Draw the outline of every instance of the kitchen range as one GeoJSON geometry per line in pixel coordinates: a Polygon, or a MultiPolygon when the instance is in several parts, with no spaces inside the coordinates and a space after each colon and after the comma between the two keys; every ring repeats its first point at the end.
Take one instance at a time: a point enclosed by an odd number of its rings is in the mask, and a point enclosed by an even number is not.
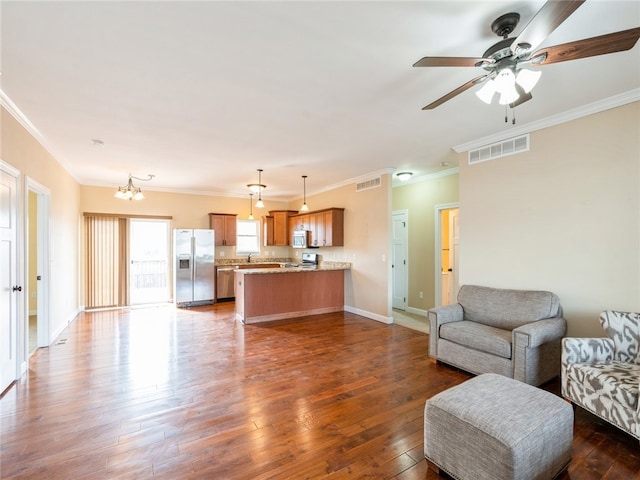
{"type": "Polygon", "coordinates": [[[301,263],[285,263],[284,268],[294,268],[298,267],[303,268],[316,268],[318,265],[318,254],[314,253],[302,253],[301,259],[301,263]]]}

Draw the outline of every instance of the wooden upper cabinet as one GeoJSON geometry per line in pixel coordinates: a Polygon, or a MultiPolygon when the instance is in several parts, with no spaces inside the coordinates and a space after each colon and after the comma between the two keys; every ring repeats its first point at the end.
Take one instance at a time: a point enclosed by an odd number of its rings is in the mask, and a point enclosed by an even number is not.
{"type": "Polygon", "coordinates": [[[263,216],[263,242],[264,246],[274,246],[274,216],[263,216]]]}
{"type": "Polygon", "coordinates": [[[291,242],[289,234],[291,230],[290,221],[290,216],[296,214],[298,211],[288,210],[274,210],[269,212],[269,216],[265,218],[267,222],[265,228],[266,233],[265,238],[265,245],[270,246],[289,246],[291,242]]]}
{"type": "Polygon", "coordinates": [[[215,231],[215,246],[236,246],[236,226],[237,214],[227,214],[209,213],[210,221],[210,228],[215,231]]]}
{"type": "Polygon", "coordinates": [[[323,212],[323,226],[324,230],[323,235],[323,242],[322,246],[344,246],[344,208],[332,208],[323,212]]]}
{"type": "Polygon", "coordinates": [[[322,210],[296,215],[289,220],[290,231],[297,230],[309,230],[311,233],[310,246],[314,247],[337,246],[344,246],[344,208],[331,208],[322,210]]]}
{"type": "Polygon", "coordinates": [[[290,227],[291,232],[295,230],[310,230],[309,225],[309,213],[301,214],[296,215],[292,218],[292,222],[290,223],[290,227]]]}

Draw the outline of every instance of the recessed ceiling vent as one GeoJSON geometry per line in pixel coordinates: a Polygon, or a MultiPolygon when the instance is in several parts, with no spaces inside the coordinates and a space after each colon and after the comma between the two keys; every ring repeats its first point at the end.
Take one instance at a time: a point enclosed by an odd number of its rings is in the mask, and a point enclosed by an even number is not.
{"type": "Polygon", "coordinates": [[[468,161],[469,165],[506,156],[528,151],[530,141],[529,134],[519,136],[496,143],[488,145],[472,150],[468,151],[468,161]]]}
{"type": "Polygon", "coordinates": [[[370,189],[380,187],[382,183],[381,178],[382,177],[377,177],[371,179],[356,183],[356,192],[359,192],[370,189]]]}

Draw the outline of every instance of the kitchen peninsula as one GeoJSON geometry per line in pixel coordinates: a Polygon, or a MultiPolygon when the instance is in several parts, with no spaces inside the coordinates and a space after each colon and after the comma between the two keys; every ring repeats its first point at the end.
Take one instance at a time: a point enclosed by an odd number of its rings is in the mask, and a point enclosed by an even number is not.
{"type": "Polygon", "coordinates": [[[342,311],[344,307],[344,272],[352,267],[350,263],[334,262],[323,262],[312,268],[296,267],[241,269],[235,270],[236,318],[247,324],[251,324],[300,316],[342,311]]]}

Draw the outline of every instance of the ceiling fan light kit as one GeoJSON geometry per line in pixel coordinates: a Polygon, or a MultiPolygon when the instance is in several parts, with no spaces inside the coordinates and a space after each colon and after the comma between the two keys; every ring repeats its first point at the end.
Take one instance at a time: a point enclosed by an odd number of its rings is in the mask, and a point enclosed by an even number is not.
{"type": "Polygon", "coordinates": [[[499,104],[514,108],[532,98],[531,92],[541,77],[541,72],[522,68],[524,64],[539,66],[629,50],[635,45],[640,35],[640,27],[544,48],[533,52],[550,34],[580,7],[585,0],[548,0],[515,39],[508,37],[518,25],[520,14],[513,12],[504,14],[496,19],[491,26],[492,31],[503,38],[485,51],[482,58],[470,57],[424,57],[412,66],[417,67],[471,67],[482,68],[489,73],[469,81],[423,108],[423,110],[431,110],[478,84],[485,83],[476,93],[477,97],[486,104],[491,104],[496,93],[500,93],[499,104]]]}

